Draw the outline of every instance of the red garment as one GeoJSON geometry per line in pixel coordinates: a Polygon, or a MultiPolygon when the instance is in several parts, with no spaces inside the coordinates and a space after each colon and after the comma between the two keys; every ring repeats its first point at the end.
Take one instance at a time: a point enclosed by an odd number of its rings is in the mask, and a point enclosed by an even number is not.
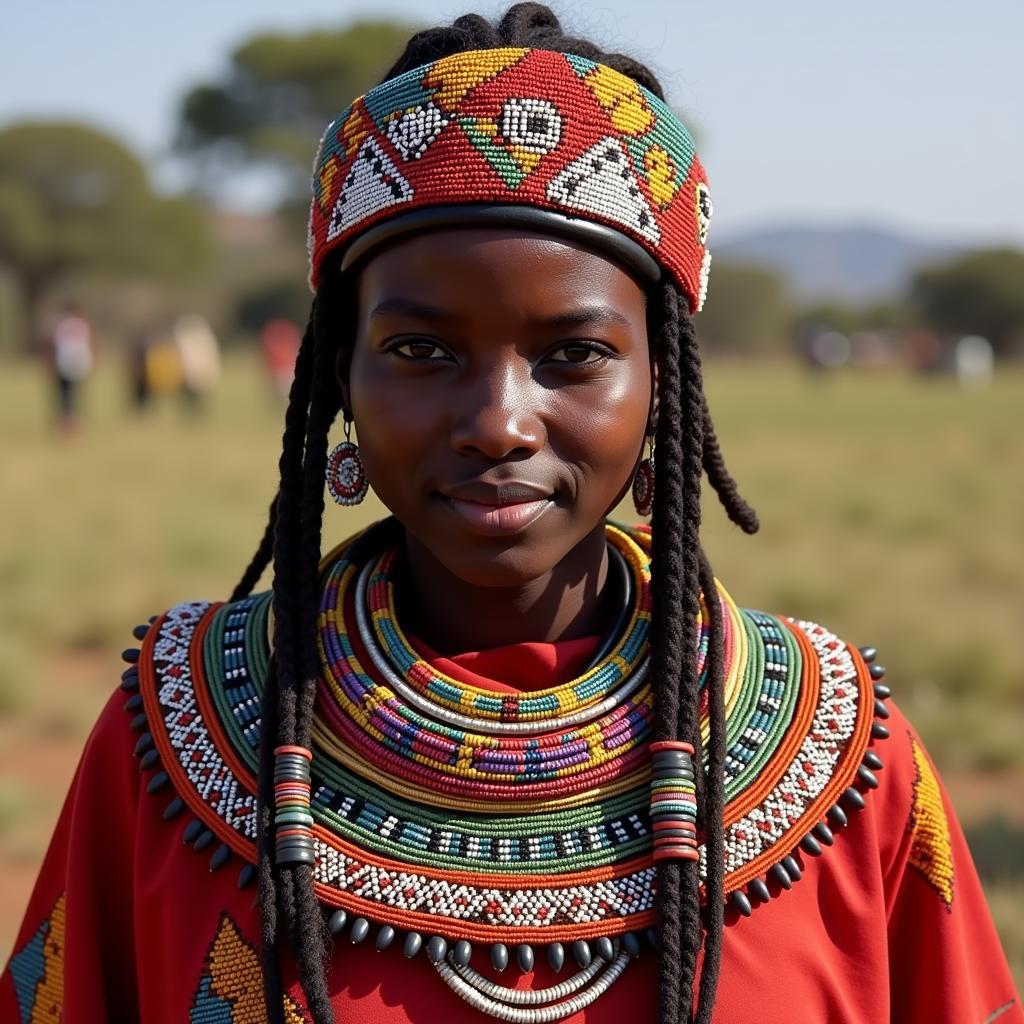
{"type": "MultiPolygon", "coordinates": [[[[715,1018],[716,1024],[876,1024],[890,1020],[906,1024],[1022,1024],[1024,1018],[960,829],[916,735],[893,707],[880,784],[820,858],[803,857],[803,879],[743,920],[727,915],[722,972],[715,1018]]],[[[259,925],[253,890],[236,888],[237,858],[219,872],[181,843],[182,818],[169,825],[161,815],[173,794],[149,795],[131,755],[136,741],[119,691],[105,708],[86,746],[0,988],[0,1024],[61,1019],[66,1023],[247,1024],[265,1021],[257,956],[259,925]]],[[[382,952],[344,940],[337,943],[329,978],[337,1019],[347,1024],[480,1023],[488,1019],[451,992],[422,955],[409,962],[395,949],[382,952]]],[[[445,659],[445,668],[479,686],[497,688],[494,678],[523,680],[539,666],[560,664],[571,675],[588,656],[588,641],[578,641],[567,662],[557,645],[531,644],[445,659]]],[[[655,958],[647,949],[609,990],[569,1024],[655,1020],[655,958]]],[[[290,995],[286,1019],[292,1024],[308,1020],[290,962],[284,967],[290,995]]],[[[520,980],[521,987],[543,987],[561,980],[543,964],[520,980]]],[[[506,985],[516,984],[512,967],[501,977],[485,967],[486,951],[477,950],[473,966],[506,985]]]]}

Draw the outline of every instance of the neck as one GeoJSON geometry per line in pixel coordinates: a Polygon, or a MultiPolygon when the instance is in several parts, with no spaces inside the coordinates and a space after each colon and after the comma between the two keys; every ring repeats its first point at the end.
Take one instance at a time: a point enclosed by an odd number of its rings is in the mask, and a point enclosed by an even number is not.
{"type": "Polygon", "coordinates": [[[443,656],[525,642],[556,642],[604,633],[615,618],[613,587],[605,586],[608,570],[607,544],[603,522],[545,575],[513,587],[482,587],[468,583],[449,572],[436,558],[410,535],[406,534],[403,563],[396,595],[402,626],[422,639],[443,656]]]}

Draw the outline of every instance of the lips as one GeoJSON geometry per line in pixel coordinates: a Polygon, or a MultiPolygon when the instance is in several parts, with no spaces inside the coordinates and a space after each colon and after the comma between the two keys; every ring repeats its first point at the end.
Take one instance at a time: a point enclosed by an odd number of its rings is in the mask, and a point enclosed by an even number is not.
{"type": "Polygon", "coordinates": [[[440,493],[447,507],[478,533],[505,535],[515,533],[532,524],[553,505],[553,490],[542,485],[521,481],[494,483],[477,480],[444,488],[440,493]]]}

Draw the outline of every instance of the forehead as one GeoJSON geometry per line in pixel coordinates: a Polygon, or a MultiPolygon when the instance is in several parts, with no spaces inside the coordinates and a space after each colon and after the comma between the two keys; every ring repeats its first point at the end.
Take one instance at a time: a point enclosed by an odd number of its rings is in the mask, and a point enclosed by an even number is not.
{"type": "Polygon", "coordinates": [[[583,300],[615,306],[625,312],[644,313],[647,297],[639,281],[616,260],[573,240],[534,231],[498,228],[456,228],[425,231],[403,237],[372,253],[356,272],[361,307],[381,296],[412,295],[458,304],[504,304],[510,301],[545,306],[564,305],[583,300]]]}

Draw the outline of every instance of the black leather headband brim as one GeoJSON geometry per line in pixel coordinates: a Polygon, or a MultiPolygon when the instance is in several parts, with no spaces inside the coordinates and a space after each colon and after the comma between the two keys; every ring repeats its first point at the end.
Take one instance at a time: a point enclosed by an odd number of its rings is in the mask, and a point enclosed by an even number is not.
{"type": "Polygon", "coordinates": [[[542,233],[566,237],[613,258],[647,282],[656,283],[662,279],[662,268],[643,247],[615,228],[589,220],[538,207],[490,203],[469,203],[433,206],[416,210],[387,219],[354,238],[345,250],[340,271],[345,272],[355,267],[382,246],[414,233],[449,228],[493,227],[526,229],[542,233]]]}

